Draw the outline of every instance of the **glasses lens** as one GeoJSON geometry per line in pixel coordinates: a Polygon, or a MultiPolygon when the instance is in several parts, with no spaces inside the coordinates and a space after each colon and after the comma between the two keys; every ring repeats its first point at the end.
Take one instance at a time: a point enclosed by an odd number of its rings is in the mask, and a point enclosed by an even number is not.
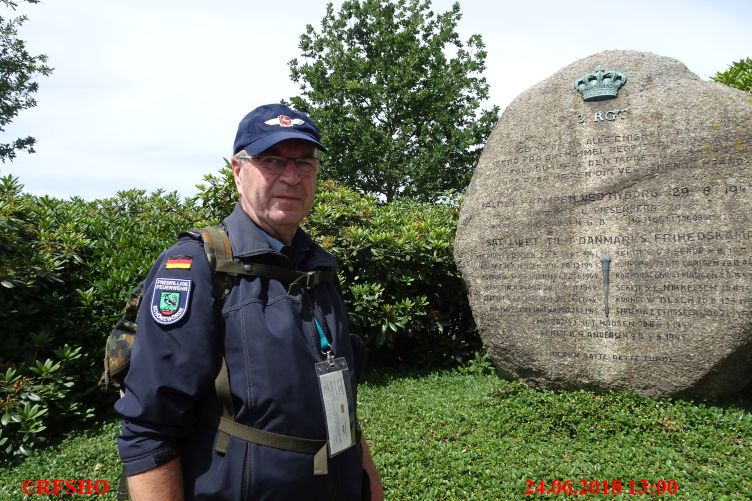
{"type": "Polygon", "coordinates": [[[304,157],[295,159],[295,163],[297,168],[300,173],[308,175],[317,172],[320,164],[319,159],[311,157],[304,157]]]}
{"type": "Polygon", "coordinates": [[[262,166],[270,170],[277,171],[284,170],[287,164],[287,158],[278,156],[266,156],[258,158],[262,166]]]}

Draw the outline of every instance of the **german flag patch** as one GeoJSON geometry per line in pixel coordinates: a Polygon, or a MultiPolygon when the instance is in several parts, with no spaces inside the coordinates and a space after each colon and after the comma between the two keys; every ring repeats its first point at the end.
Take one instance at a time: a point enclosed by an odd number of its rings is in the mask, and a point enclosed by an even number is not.
{"type": "Polygon", "coordinates": [[[188,256],[170,256],[167,260],[165,266],[166,269],[190,269],[192,262],[192,257],[188,256]]]}

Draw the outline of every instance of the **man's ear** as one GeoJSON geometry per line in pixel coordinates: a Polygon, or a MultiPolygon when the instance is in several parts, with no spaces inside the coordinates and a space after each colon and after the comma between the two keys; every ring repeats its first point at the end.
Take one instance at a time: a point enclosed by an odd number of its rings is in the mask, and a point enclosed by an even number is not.
{"type": "Polygon", "coordinates": [[[233,156],[231,160],[234,181],[237,189],[238,187],[239,189],[240,178],[241,162],[238,160],[233,156]]]}

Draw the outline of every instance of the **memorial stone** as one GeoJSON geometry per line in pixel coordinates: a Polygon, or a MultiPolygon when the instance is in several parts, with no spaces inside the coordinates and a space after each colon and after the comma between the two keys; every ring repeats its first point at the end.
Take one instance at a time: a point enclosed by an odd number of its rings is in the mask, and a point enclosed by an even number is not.
{"type": "Polygon", "coordinates": [[[462,206],[455,243],[455,258],[468,288],[471,307],[484,344],[501,373],[538,387],[568,389],[633,390],[648,396],[700,395],[719,398],[739,391],[752,380],[752,95],[714,82],[702,81],[678,61],[648,53],[607,50],[571,64],[517,97],[507,108],[487,142],[462,206]]]}

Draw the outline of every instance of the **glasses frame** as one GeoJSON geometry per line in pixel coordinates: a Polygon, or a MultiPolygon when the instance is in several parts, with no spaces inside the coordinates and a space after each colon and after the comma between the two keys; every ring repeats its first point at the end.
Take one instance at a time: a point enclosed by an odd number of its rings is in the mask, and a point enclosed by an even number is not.
{"type": "Polygon", "coordinates": [[[298,176],[303,177],[313,176],[319,172],[321,164],[321,158],[312,156],[310,157],[287,157],[280,155],[250,155],[245,152],[236,155],[237,160],[243,160],[256,161],[258,165],[267,171],[279,175],[283,173],[290,161],[294,164],[298,176]],[[268,158],[285,159],[284,165],[274,166],[265,165],[263,160],[268,158]],[[300,160],[306,161],[302,166],[297,162],[300,160]],[[308,166],[314,164],[314,169],[310,170],[308,166]],[[314,160],[313,163],[308,161],[314,160]]]}

